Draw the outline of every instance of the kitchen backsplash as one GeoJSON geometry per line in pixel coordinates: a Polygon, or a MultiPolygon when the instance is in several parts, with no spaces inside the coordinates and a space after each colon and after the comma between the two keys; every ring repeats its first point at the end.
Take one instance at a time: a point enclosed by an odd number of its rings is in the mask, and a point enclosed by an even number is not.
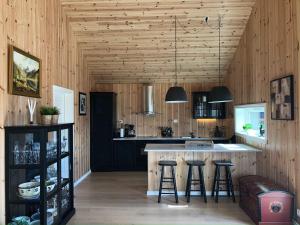
{"type": "Polygon", "coordinates": [[[166,104],[164,101],[166,93],[171,84],[162,84],[154,84],[154,96],[155,112],[158,113],[154,116],[145,116],[143,113],[143,84],[95,84],[91,91],[113,92],[117,93],[117,120],[123,120],[125,123],[134,124],[135,126],[137,136],[160,136],[161,133],[159,127],[170,126],[172,127],[174,132],[173,136],[186,136],[193,132],[195,136],[208,137],[212,135],[215,126],[225,127],[226,132],[226,136],[230,137],[231,135],[228,131],[228,124],[231,124],[227,119],[223,120],[210,120],[212,119],[198,120],[192,119],[192,98],[191,93],[197,91],[207,91],[217,84],[213,83],[197,84],[185,83],[187,84],[182,84],[188,94],[189,102],[185,104],[166,104]]]}

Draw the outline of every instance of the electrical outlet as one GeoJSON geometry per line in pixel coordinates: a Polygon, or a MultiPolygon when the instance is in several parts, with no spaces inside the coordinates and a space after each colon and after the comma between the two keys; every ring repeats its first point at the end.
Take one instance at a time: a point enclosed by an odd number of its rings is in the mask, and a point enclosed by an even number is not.
{"type": "Polygon", "coordinates": [[[297,209],[297,217],[300,217],[300,209],[297,209]]]}

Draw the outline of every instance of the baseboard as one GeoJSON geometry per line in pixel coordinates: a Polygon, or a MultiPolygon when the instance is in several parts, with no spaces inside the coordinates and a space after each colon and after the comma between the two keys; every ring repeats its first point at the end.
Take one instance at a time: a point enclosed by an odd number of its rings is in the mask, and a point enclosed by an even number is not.
{"type": "MultiPolygon", "coordinates": [[[[147,196],[158,196],[159,192],[160,191],[147,191],[147,196]]],[[[199,196],[201,195],[199,191],[198,191],[193,192],[192,190],[191,195],[192,196],[199,196]]],[[[222,192],[219,192],[219,196],[227,196],[227,192],[224,191],[220,191],[222,192]]],[[[183,191],[178,191],[177,194],[178,192],[178,196],[185,196],[185,192],[183,191]]],[[[211,191],[206,191],[206,195],[209,196],[211,195],[211,191]]],[[[238,196],[239,194],[239,192],[235,192],[235,195],[238,196]]]]}
{"type": "Polygon", "coordinates": [[[78,185],[91,174],[91,170],[90,170],[82,176],[76,181],[74,183],[74,187],[76,187],[78,185]]]}

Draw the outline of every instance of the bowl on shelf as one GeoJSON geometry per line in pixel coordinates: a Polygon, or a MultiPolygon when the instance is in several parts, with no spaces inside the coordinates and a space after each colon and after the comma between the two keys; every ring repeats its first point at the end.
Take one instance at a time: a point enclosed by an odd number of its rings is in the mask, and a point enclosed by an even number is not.
{"type": "MultiPolygon", "coordinates": [[[[52,225],[54,222],[54,218],[52,213],[51,212],[47,212],[47,225],[52,225]]],[[[40,219],[40,214],[41,213],[37,212],[35,213],[31,216],[31,220],[34,221],[39,221],[40,219]]],[[[36,223],[35,225],[37,225],[36,223]]]]}
{"type": "Polygon", "coordinates": [[[56,185],[57,184],[53,181],[48,181],[46,182],[47,190],[48,194],[49,192],[53,191],[56,185]]]}
{"type": "Polygon", "coordinates": [[[25,182],[27,183],[22,183],[18,185],[18,192],[20,196],[21,197],[27,199],[36,198],[40,193],[40,183],[38,182],[25,182]]]}
{"type": "Polygon", "coordinates": [[[40,220],[35,220],[31,222],[30,223],[29,225],[40,225],[40,220]]]}
{"type": "Polygon", "coordinates": [[[38,175],[34,177],[34,179],[36,182],[40,182],[40,175],[38,175]]]}
{"type": "Polygon", "coordinates": [[[30,218],[27,216],[19,216],[14,218],[11,220],[17,224],[21,224],[20,223],[24,224],[28,224],[29,225],[30,223],[30,218]]]}

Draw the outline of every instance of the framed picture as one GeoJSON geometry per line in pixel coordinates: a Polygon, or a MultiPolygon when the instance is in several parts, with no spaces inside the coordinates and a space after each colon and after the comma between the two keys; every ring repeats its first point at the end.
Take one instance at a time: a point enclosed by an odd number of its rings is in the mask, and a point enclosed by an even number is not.
{"type": "Polygon", "coordinates": [[[41,61],[36,57],[29,54],[22,50],[17,48],[14,46],[10,46],[9,57],[9,93],[14,95],[18,95],[31,97],[40,98],[41,96],[41,61]]]}
{"type": "Polygon", "coordinates": [[[86,115],[87,111],[87,98],[85,93],[79,92],[79,115],[86,115]]]}
{"type": "Polygon", "coordinates": [[[271,86],[270,84],[271,92],[271,119],[274,120],[294,120],[294,79],[293,75],[291,75],[271,81],[271,86]]]}

